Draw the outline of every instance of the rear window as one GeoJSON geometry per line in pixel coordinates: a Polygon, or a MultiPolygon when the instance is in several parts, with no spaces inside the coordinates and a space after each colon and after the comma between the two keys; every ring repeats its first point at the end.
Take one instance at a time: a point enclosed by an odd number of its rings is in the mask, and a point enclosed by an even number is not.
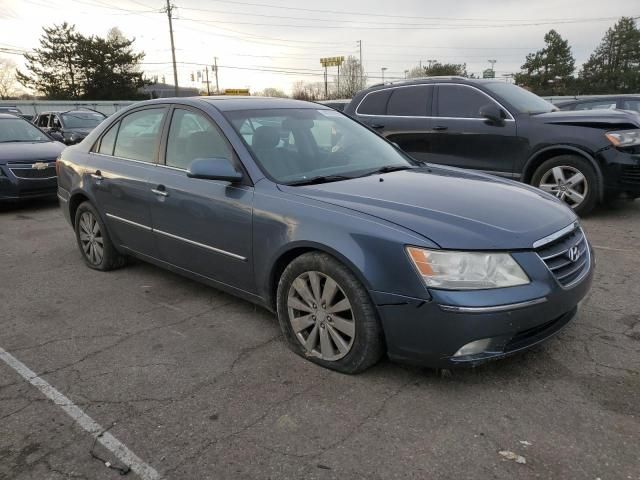
{"type": "Polygon", "coordinates": [[[387,104],[393,90],[389,89],[388,90],[376,91],[367,94],[358,107],[356,113],[358,114],[373,115],[386,115],[387,104]]]}
{"type": "Polygon", "coordinates": [[[388,102],[387,111],[387,115],[404,116],[427,116],[430,107],[431,99],[432,86],[423,85],[419,86],[401,87],[393,89],[392,93],[388,102]]]}

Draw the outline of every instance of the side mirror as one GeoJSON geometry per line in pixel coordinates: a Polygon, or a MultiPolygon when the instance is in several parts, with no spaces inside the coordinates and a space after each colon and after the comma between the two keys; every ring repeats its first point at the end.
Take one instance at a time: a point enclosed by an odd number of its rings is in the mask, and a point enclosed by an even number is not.
{"type": "Polygon", "coordinates": [[[198,158],[193,161],[187,171],[187,176],[190,178],[227,181],[232,182],[238,182],[243,178],[243,174],[237,171],[229,160],[225,158],[198,158]]]}
{"type": "Polygon", "coordinates": [[[505,113],[500,107],[493,103],[490,103],[480,108],[479,112],[480,116],[494,123],[502,123],[506,117],[505,113]]]}

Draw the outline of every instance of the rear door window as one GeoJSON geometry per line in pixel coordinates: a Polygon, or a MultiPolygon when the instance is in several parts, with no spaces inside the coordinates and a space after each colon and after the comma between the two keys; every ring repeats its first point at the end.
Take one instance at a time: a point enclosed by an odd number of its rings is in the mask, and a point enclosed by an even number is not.
{"type": "Polygon", "coordinates": [[[366,95],[362,102],[359,105],[356,113],[366,115],[386,115],[387,104],[392,93],[392,89],[388,89],[386,90],[372,92],[366,95]]]}
{"type": "Polygon", "coordinates": [[[38,118],[37,125],[40,127],[44,128],[48,127],[49,115],[47,114],[43,114],[38,118]]]}
{"type": "Polygon", "coordinates": [[[473,88],[463,85],[439,85],[438,89],[437,110],[437,116],[441,117],[464,118],[481,118],[479,113],[480,108],[492,102],[488,96],[473,88]]]}
{"type": "Polygon", "coordinates": [[[392,93],[389,99],[386,111],[387,115],[400,116],[425,116],[429,115],[433,87],[429,85],[419,85],[421,86],[400,87],[393,89],[392,93]]]}
{"type": "Polygon", "coordinates": [[[98,153],[106,155],[113,155],[114,146],[120,122],[118,122],[112,126],[102,138],[98,149],[98,153]]]}
{"type": "Polygon", "coordinates": [[[153,163],[156,157],[157,147],[161,133],[162,122],[165,112],[165,108],[155,108],[138,111],[130,114],[123,118],[118,132],[114,150],[114,156],[139,161],[153,163]]]}

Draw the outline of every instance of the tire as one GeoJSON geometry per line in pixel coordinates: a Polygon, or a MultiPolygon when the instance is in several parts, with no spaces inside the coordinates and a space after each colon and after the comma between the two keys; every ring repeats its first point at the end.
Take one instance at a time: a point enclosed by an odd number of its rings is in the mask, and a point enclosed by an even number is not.
{"type": "Polygon", "coordinates": [[[93,205],[89,202],[85,201],[78,206],[74,221],[74,226],[77,243],[84,260],[88,267],[96,270],[107,271],[122,267],[125,263],[126,258],[116,251],[110,238],[107,229],[100,216],[93,205]]]}
{"type": "Polygon", "coordinates": [[[582,157],[574,155],[560,155],[547,160],[540,165],[534,173],[531,184],[561,199],[579,215],[587,215],[594,209],[598,200],[598,182],[596,173],[590,163],[582,157]],[[576,174],[582,174],[581,179],[574,184],[569,183],[576,174]],[[578,201],[578,195],[582,195],[582,200],[578,201]]]}
{"type": "Polygon", "coordinates": [[[359,373],[376,364],[385,352],[383,335],[376,311],[365,288],[348,268],[329,255],[318,251],[297,256],[285,269],[279,281],[277,292],[277,313],[281,329],[291,349],[299,355],[321,366],[344,373],[352,374],[359,373]],[[307,341],[311,348],[305,347],[302,341],[307,341]]]}

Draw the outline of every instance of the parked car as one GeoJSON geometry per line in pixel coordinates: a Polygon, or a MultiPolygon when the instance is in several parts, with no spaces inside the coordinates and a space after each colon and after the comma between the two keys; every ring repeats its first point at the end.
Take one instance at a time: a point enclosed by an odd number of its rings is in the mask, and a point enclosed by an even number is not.
{"type": "Polygon", "coordinates": [[[55,196],[57,191],[56,172],[56,159],[63,149],[64,145],[56,141],[25,120],[13,114],[0,113],[0,201],[15,200],[26,198],[55,196]]]}
{"type": "Polygon", "coordinates": [[[64,214],[75,230],[78,247],[88,267],[103,271],[123,266],[127,256],[136,257],[239,296],[277,312],[282,330],[293,351],[317,364],[343,372],[359,372],[374,364],[385,351],[394,359],[434,366],[472,365],[524,350],[552,336],[570,321],[593,281],[593,253],[573,211],[553,196],[532,187],[488,175],[451,168],[424,165],[346,115],[318,104],[285,99],[205,98],[158,99],[139,103],[119,112],[95,129],[82,143],[65,150],[60,161],[59,197],[64,214]],[[316,132],[333,132],[330,145],[318,144],[316,132]],[[139,136],[139,125],[155,125],[139,136]]]}
{"type": "Polygon", "coordinates": [[[477,80],[459,77],[438,77],[394,84],[377,85],[358,93],[344,111],[397,144],[413,157],[427,162],[483,171],[528,183],[557,196],[580,214],[588,214],[600,200],[624,193],[633,198],[640,196],[640,116],[629,112],[615,110],[599,111],[561,111],[543,99],[515,85],[496,80],[477,80]]]}
{"type": "Polygon", "coordinates": [[[5,113],[12,114],[17,116],[21,116],[23,115],[20,109],[15,106],[0,105],[0,113],[5,113]]]}
{"type": "Polygon", "coordinates": [[[97,126],[106,118],[106,115],[96,111],[87,109],[88,110],[72,110],[61,112],[54,112],[52,111],[39,113],[33,120],[34,124],[46,132],[54,138],[68,145],[72,145],[81,141],[97,126]]]}
{"type": "Polygon", "coordinates": [[[622,96],[612,95],[603,96],[588,98],[583,98],[572,100],[565,100],[556,102],[553,104],[562,110],[589,110],[612,109],[618,109],[632,111],[640,113],[640,95],[624,95],[622,96]]]}

